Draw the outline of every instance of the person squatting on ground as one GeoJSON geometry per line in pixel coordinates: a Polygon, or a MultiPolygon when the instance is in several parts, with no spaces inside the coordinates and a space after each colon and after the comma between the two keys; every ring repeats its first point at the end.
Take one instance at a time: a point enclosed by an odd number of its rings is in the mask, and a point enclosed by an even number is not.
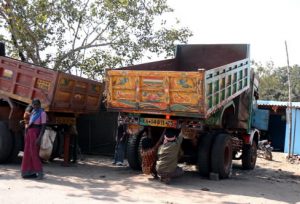
{"type": "Polygon", "coordinates": [[[151,174],[155,179],[158,178],[156,169],[157,153],[158,149],[162,142],[163,137],[160,138],[154,146],[152,138],[146,137],[142,139],[142,147],[141,151],[142,163],[142,172],[147,175],[151,174]]]}
{"type": "Polygon", "coordinates": [[[24,152],[21,167],[21,174],[23,178],[32,178],[43,179],[43,170],[41,161],[39,157],[39,150],[41,142],[42,137],[46,127],[47,116],[45,112],[41,107],[41,103],[39,99],[34,99],[32,102],[33,109],[30,115],[30,118],[28,126],[25,131],[25,137],[24,142],[25,140],[24,152]]]}
{"type": "Polygon", "coordinates": [[[163,144],[159,147],[158,152],[158,159],[156,163],[156,170],[159,177],[161,181],[167,184],[170,182],[171,178],[182,176],[184,172],[183,172],[182,168],[177,166],[178,161],[180,152],[181,145],[183,138],[181,134],[179,134],[179,131],[175,129],[170,128],[165,130],[165,132],[163,144]]]}
{"type": "Polygon", "coordinates": [[[120,166],[123,166],[124,164],[124,157],[127,140],[128,135],[126,131],[126,125],[121,121],[119,121],[116,135],[116,144],[115,149],[114,160],[112,164],[120,166]]]}

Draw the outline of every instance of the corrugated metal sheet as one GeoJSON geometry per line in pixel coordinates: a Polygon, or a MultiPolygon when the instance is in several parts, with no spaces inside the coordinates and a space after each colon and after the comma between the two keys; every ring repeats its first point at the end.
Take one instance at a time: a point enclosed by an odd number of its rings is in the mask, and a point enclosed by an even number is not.
{"type": "MultiPolygon", "coordinates": [[[[289,102],[281,101],[272,101],[262,100],[258,100],[257,103],[258,105],[271,106],[280,106],[287,107],[289,104],[289,102]]],[[[296,108],[300,108],[300,102],[292,102],[292,107],[296,108]]]]}
{"type": "Polygon", "coordinates": [[[289,147],[291,145],[291,151],[290,153],[292,154],[296,154],[300,155],[300,122],[299,124],[300,116],[300,110],[298,109],[293,109],[292,111],[291,138],[291,144],[290,143],[290,133],[289,124],[287,121],[286,125],[285,144],[284,152],[287,153],[289,153],[289,147]]]}

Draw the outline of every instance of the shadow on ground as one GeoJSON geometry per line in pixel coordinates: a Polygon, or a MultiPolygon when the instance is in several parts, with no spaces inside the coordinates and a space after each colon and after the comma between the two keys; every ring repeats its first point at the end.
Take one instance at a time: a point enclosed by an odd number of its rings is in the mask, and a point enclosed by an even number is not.
{"type": "MultiPolygon", "coordinates": [[[[128,167],[118,167],[111,164],[111,158],[102,156],[89,156],[84,160],[66,167],[61,166],[62,160],[55,160],[52,162],[44,165],[44,170],[46,174],[45,180],[37,181],[49,185],[65,186],[72,189],[83,190],[80,194],[73,194],[71,190],[68,196],[73,197],[89,197],[96,200],[111,201],[117,201],[117,198],[133,202],[138,202],[137,198],[130,196],[121,196],[119,192],[126,191],[133,191],[141,189],[150,190],[176,190],[186,191],[189,195],[194,193],[200,196],[208,192],[213,193],[220,197],[230,195],[239,195],[249,197],[261,197],[269,200],[293,203],[299,202],[300,198],[300,189],[296,187],[300,185],[300,176],[290,172],[284,171],[280,169],[273,170],[259,165],[255,170],[247,171],[242,170],[239,164],[234,165],[232,177],[229,179],[215,181],[200,177],[196,171],[187,169],[183,177],[173,180],[170,185],[166,185],[157,181],[149,180],[147,176],[141,174],[141,172],[132,170],[128,167]],[[287,192],[283,190],[284,186],[290,186],[295,185],[294,192],[289,191],[287,192]],[[278,192],[272,192],[269,187],[272,185],[278,186],[278,192]],[[298,196],[290,196],[290,194],[297,194],[298,196]],[[281,193],[280,197],[277,193],[281,193]]],[[[20,176],[20,164],[11,164],[3,165],[0,165],[0,180],[7,179],[22,179],[20,176]]],[[[240,204],[240,201],[235,202],[240,204]]]]}

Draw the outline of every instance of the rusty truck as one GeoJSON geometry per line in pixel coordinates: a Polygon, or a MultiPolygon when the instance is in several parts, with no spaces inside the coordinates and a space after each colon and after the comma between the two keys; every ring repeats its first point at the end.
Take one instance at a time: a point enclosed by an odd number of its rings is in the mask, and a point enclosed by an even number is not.
{"type": "Polygon", "coordinates": [[[48,117],[47,125],[55,129],[61,135],[54,141],[53,155],[58,157],[63,155],[64,163],[67,164],[70,158],[70,144],[71,134],[77,134],[73,127],[76,127],[76,119],[80,114],[94,113],[98,112],[103,90],[102,83],[62,72],[13,59],[5,56],[5,47],[1,42],[0,63],[0,163],[14,161],[17,157],[19,153],[24,147],[24,130],[19,123],[23,118],[23,114],[27,105],[31,103],[32,99],[36,98],[40,99],[42,106],[46,112],[48,117]]]}
{"type": "Polygon", "coordinates": [[[120,117],[127,125],[127,130],[130,134],[127,150],[127,156],[130,167],[134,169],[141,169],[141,161],[140,150],[142,137],[151,137],[156,142],[166,128],[175,128],[181,131],[184,138],[182,145],[183,156],[179,161],[196,165],[201,176],[216,175],[220,178],[228,178],[230,174],[233,160],[240,160],[244,169],[255,169],[257,154],[257,147],[260,133],[253,123],[256,106],[256,100],[258,96],[258,80],[251,69],[249,56],[250,44],[206,44],[202,45],[177,45],[175,58],[108,70],[106,76],[106,104],[108,111],[116,111],[120,113],[120,117]]]}

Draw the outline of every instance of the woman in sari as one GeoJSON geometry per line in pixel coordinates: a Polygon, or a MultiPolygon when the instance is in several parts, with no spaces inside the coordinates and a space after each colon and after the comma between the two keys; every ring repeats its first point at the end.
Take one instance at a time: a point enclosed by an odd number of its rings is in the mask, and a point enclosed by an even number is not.
{"type": "Polygon", "coordinates": [[[21,173],[23,178],[32,178],[36,177],[38,179],[43,179],[43,170],[41,161],[39,157],[39,150],[42,137],[43,133],[44,133],[46,124],[47,116],[45,112],[41,107],[41,103],[39,99],[34,99],[32,102],[33,109],[30,118],[28,126],[25,132],[26,132],[24,142],[25,140],[24,152],[21,167],[21,173]]]}

